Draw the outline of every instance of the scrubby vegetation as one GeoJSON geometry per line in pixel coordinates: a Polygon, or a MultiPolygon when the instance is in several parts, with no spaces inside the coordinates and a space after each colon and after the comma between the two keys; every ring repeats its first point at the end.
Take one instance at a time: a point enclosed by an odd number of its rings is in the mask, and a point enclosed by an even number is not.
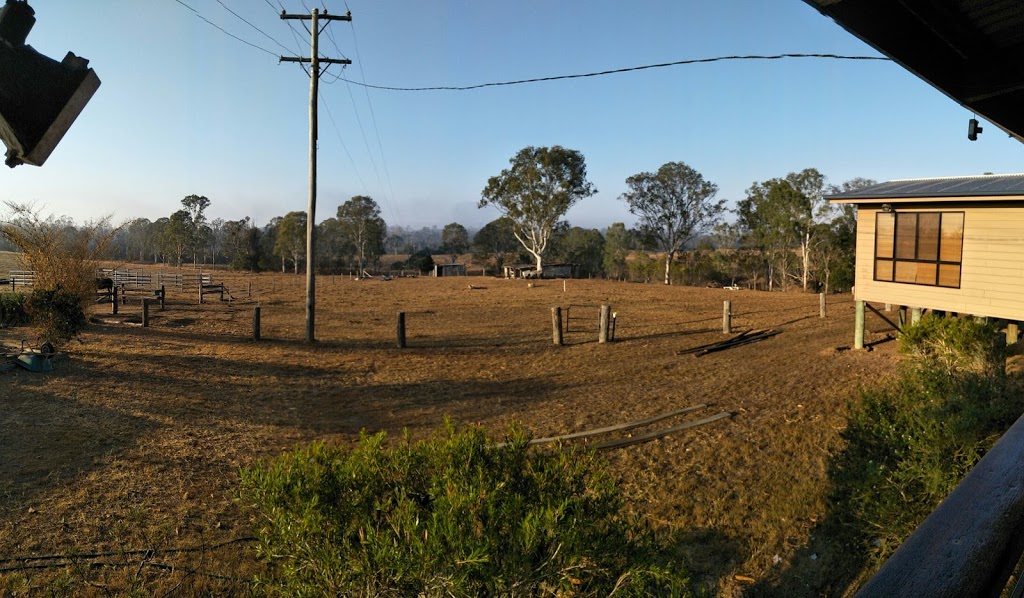
{"type": "Polygon", "coordinates": [[[20,293],[0,293],[0,328],[20,326],[29,323],[29,317],[25,307],[25,296],[20,293]]]}
{"type": "MultiPolygon", "coordinates": [[[[59,219],[44,218],[29,206],[8,203],[9,217],[0,223],[0,236],[18,250],[25,267],[34,272],[33,291],[23,302],[26,314],[39,329],[41,337],[58,346],[73,338],[86,324],[84,309],[92,303],[95,293],[96,271],[99,261],[117,230],[110,228],[106,219],[79,227],[59,219]]],[[[5,314],[8,306],[13,308],[15,299],[5,303],[0,315],[5,314]]]]}
{"type": "Polygon", "coordinates": [[[906,328],[900,339],[900,350],[911,356],[898,380],[891,386],[863,391],[859,402],[852,407],[848,428],[842,434],[848,446],[833,462],[831,474],[833,485],[830,519],[841,548],[862,559],[848,559],[848,565],[866,564],[862,576],[872,573],[897,548],[966,475],[1024,410],[1019,381],[1004,376],[1005,344],[997,341],[995,326],[968,319],[925,317],[919,323],[906,328]]]}
{"type": "Polygon", "coordinates": [[[503,445],[493,444],[480,429],[457,430],[449,424],[445,432],[418,443],[406,438],[387,447],[384,434],[364,435],[352,451],[316,443],[242,472],[243,498],[256,507],[260,556],[268,561],[270,572],[259,580],[259,586],[270,594],[289,595],[404,596],[567,596],[669,596],[689,594],[687,577],[661,556],[666,553],[646,526],[620,513],[619,491],[591,452],[529,450],[527,434],[514,428],[503,445]]]}

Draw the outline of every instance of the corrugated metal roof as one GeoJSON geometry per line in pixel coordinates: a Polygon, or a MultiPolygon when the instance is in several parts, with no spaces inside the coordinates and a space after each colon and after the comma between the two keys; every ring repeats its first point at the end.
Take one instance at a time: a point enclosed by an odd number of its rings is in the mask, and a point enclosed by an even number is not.
{"type": "Polygon", "coordinates": [[[866,199],[936,198],[943,197],[989,197],[1019,195],[1024,195],[1024,173],[1010,174],[894,180],[851,191],[828,196],[827,199],[836,201],[866,199]]]}

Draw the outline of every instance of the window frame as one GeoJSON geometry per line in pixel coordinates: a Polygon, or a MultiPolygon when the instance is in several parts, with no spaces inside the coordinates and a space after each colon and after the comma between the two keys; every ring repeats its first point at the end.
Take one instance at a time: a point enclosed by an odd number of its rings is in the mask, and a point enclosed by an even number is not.
{"type": "Polygon", "coordinates": [[[875,223],[872,268],[874,281],[878,282],[933,287],[945,289],[961,289],[964,233],[966,221],[965,211],[928,211],[916,210],[912,211],[886,212],[878,210],[875,214],[875,223]],[[943,220],[946,215],[955,215],[960,217],[960,233],[959,252],[957,261],[943,260],[943,220]],[[935,259],[923,259],[919,257],[921,250],[921,215],[938,215],[938,225],[936,231],[935,259]],[[897,266],[897,264],[923,264],[935,266],[934,282],[926,282],[897,280],[897,266]],[[898,258],[899,246],[900,216],[914,216],[913,240],[914,258],[898,258]],[[879,222],[882,217],[893,217],[892,227],[891,252],[890,257],[879,257],[879,222]],[[942,265],[958,267],[956,286],[940,284],[942,265]],[[891,275],[890,279],[879,278],[879,262],[888,262],[891,275]]]}

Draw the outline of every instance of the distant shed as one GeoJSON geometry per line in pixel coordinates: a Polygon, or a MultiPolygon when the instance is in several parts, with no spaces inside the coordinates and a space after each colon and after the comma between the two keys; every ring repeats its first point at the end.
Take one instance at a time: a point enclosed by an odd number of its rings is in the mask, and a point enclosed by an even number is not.
{"type": "Polygon", "coordinates": [[[897,180],[827,197],[830,202],[855,204],[858,209],[855,287],[855,299],[896,305],[998,318],[1016,322],[1024,320],[1024,174],[897,180]]]}
{"type": "Polygon", "coordinates": [[[466,276],[466,268],[465,264],[435,264],[433,269],[432,276],[437,277],[466,276]]]}

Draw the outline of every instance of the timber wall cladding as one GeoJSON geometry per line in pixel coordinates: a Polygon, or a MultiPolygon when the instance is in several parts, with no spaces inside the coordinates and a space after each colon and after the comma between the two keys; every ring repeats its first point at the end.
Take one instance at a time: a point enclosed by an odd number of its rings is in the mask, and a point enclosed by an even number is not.
{"type": "Polygon", "coordinates": [[[961,203],[895,204],[896,211],[933,212],[964,211],[964,229],[960,289],[874,281],[875,240],[877,207],[861,206],[858,213],[856,283],[856,299],[1024,321],[1024,205],[1017,204],[1010,206],[992,203],[979,206],[961,203]]]}

